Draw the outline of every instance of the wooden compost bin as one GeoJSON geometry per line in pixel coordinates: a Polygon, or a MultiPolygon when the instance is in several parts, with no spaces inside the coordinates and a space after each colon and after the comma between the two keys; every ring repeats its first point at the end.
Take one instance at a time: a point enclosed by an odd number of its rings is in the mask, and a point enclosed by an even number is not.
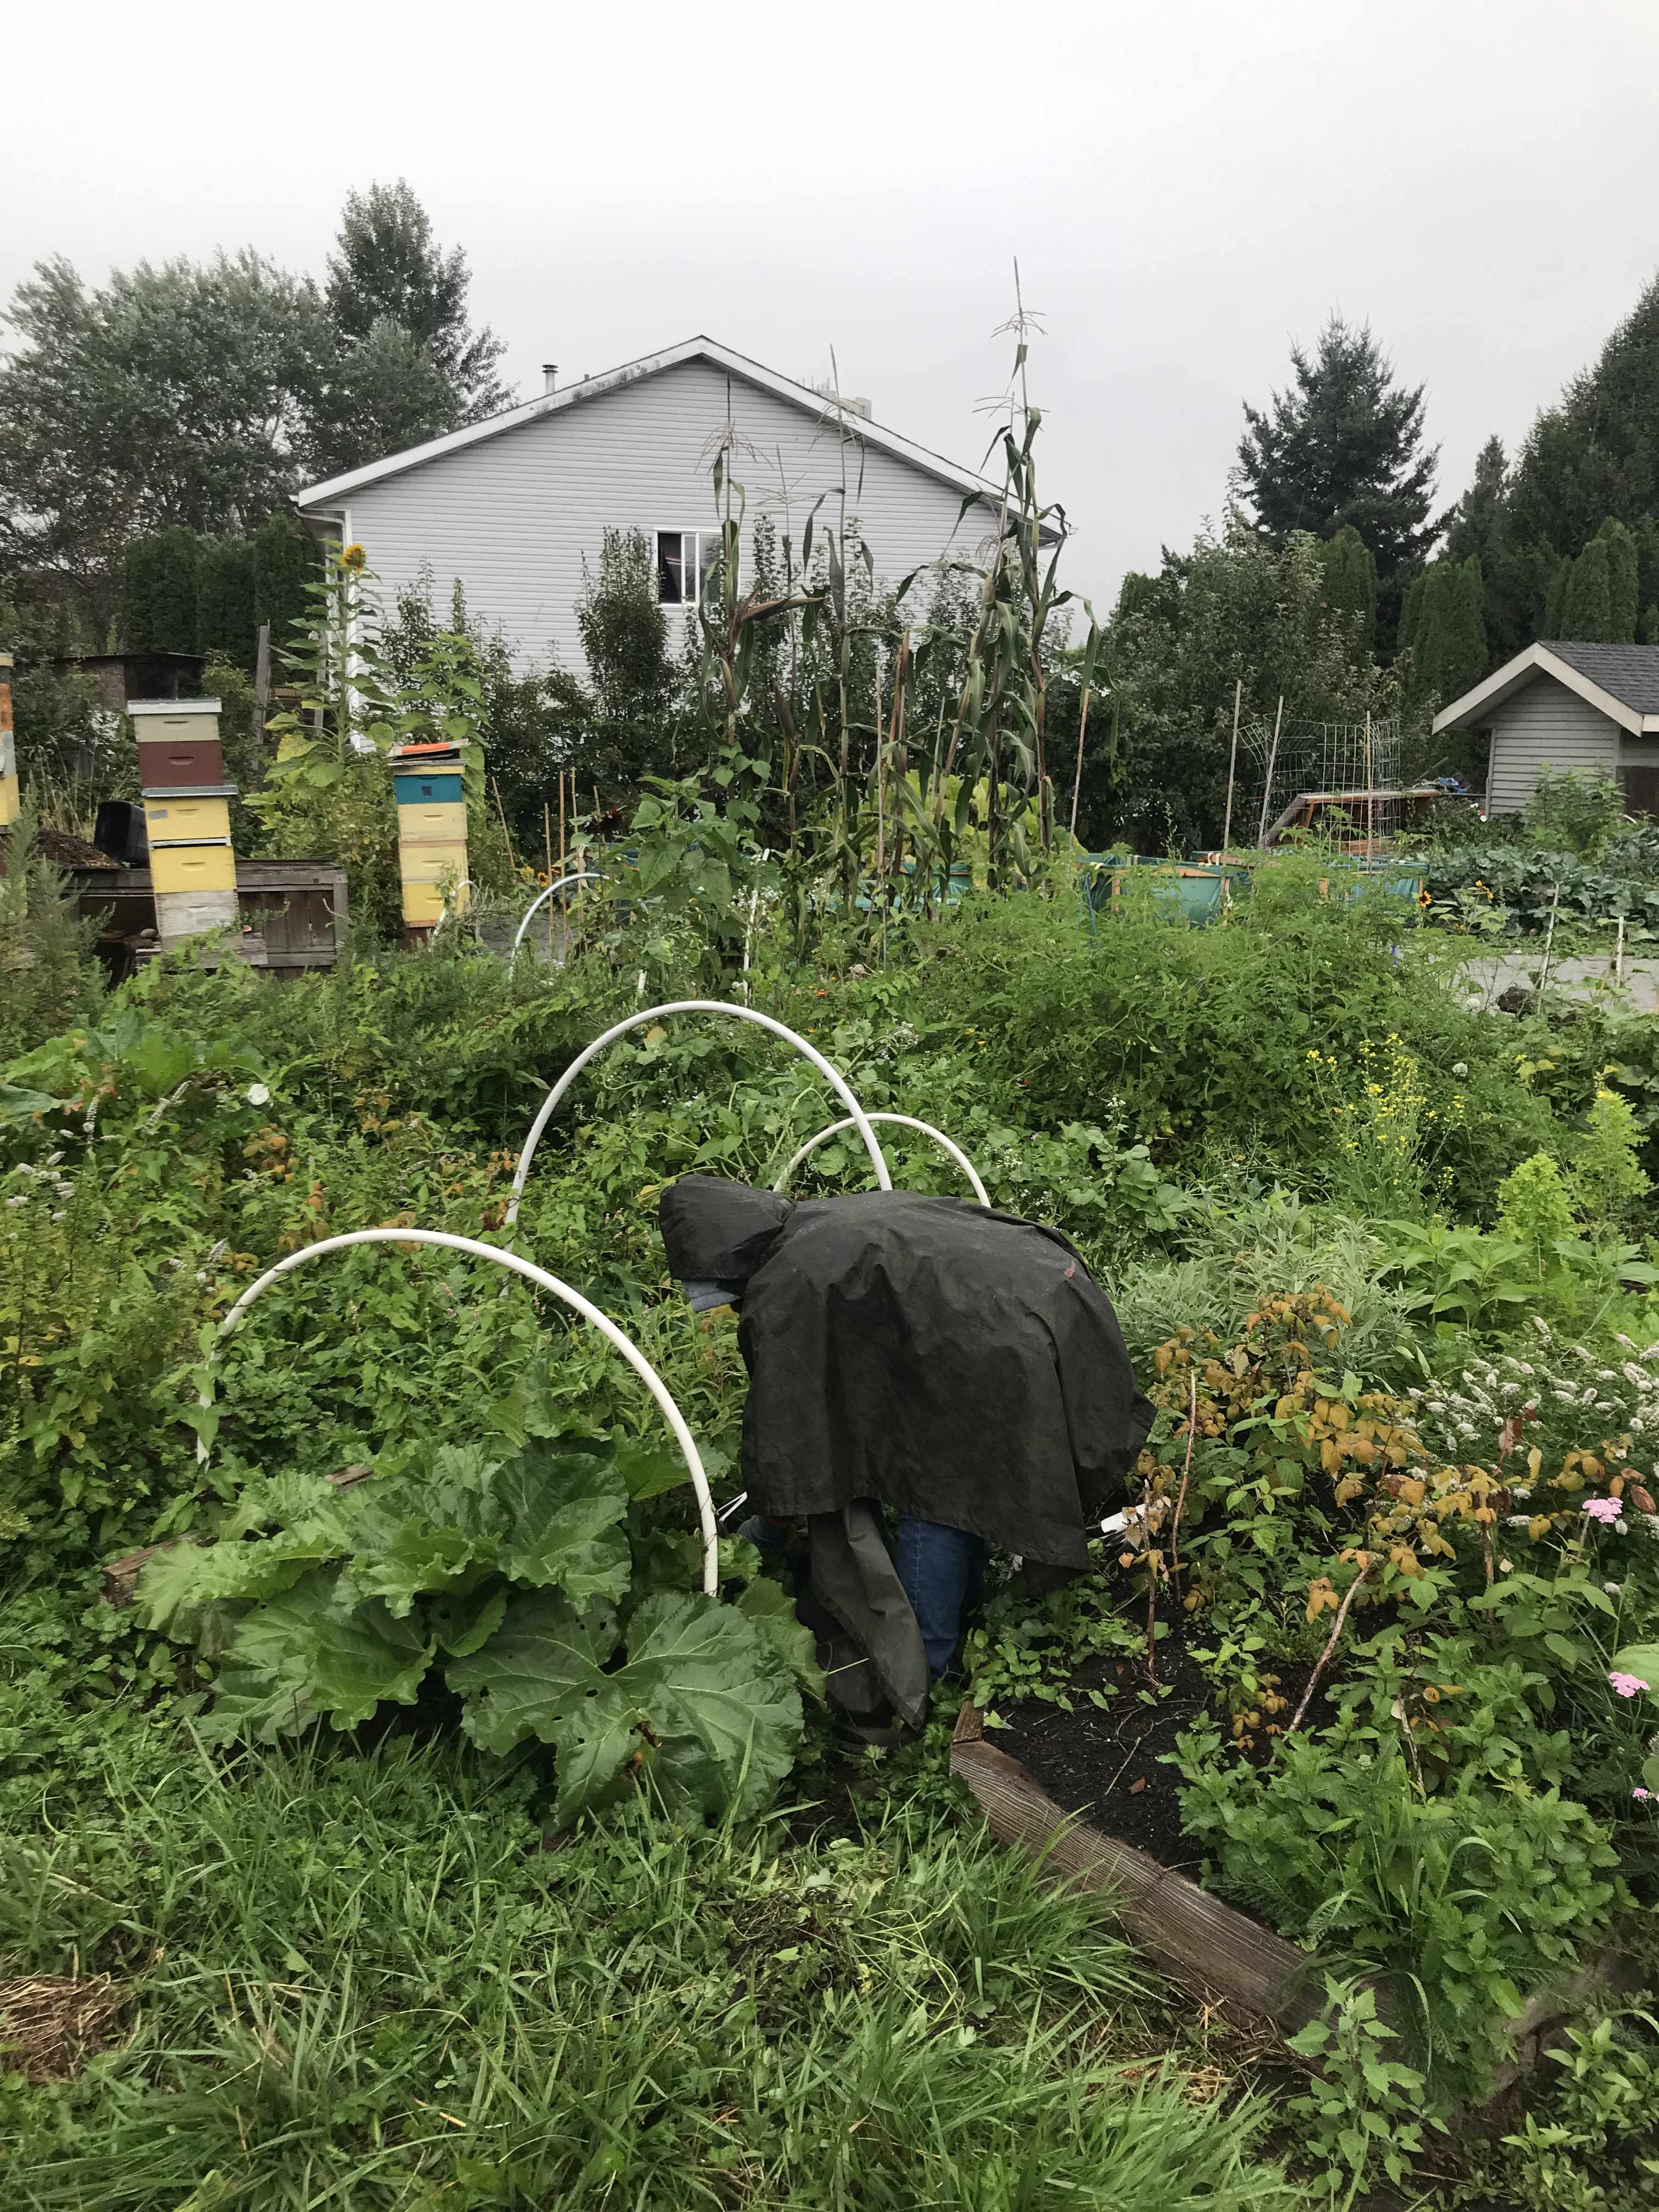
{"type": "MultiPolygon", "coordinates": [[[[981,1711],[970,1699],[961,1709],[952,1741],[951,1770],[967,1784],[995,1838],[1040,1861],[1047,1877],[1115,1893],[1125,1929],[1166,1974],[1200,1998],[1232,2013],[1269,2021],[1287,2037],[1319,2015],[1324,2002],[1324,1962],[1139,1849],[1117,1840],[1053,1801],[1021,1763],[986,1740],[981,1711]]],[[[1575,1972],[1532,1996],[1506,2030],[1514,2049],[1497,2069],[1496,2096],[1536,2063],[1562,2019],[1599,1989],[1633,1988],[1640,1976],[1613,1943],[1575,1972]]],[[[1381,2010],[1389,1993],[1375,1984],[1381,2010]]]]}

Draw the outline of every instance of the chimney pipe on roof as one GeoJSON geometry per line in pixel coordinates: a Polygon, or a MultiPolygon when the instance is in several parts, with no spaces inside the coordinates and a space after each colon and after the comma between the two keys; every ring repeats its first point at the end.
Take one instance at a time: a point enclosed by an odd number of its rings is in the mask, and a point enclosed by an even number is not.
{"type": "Polygon", "coordinates": [[[544,383],[544,395],[555,392],[556,383],[557,363],[554,362],[547,362],[541,365],[544,383]]]}

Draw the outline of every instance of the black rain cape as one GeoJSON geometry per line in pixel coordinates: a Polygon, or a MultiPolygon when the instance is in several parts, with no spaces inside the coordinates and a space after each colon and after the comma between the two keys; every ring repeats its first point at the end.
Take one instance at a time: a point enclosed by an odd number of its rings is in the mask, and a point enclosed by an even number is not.
{"type": "Polygon", "coordinates": [[[952,1198],[884,1191],[799,1203],[717,1178],[691,1175],[664,1191],[659,1213],[673,1274],[743,1285],[738,1339],[751,1382],[744,1420],[743,1468],[752,1505],[775,1518],[839,1513],[861,1499],[974,1533],[1002,1549],[1058,1567],[1083,1568],[1090,1528],[1119,1498],[1154,1416],[1138,1389],[1115,1314],[1073,1245],[1058,1231],[952,1198]]]}

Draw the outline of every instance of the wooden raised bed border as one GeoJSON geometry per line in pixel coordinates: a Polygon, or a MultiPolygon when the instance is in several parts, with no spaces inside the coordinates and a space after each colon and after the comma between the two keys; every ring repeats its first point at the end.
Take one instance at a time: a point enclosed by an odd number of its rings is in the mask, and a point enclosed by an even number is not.
{"type": "MultiPolygon", "coordinates": [[[[1287,2037],[1319,2015],[1325,1999],[1321,1960],[1136,1847],[1118,1841],[1056,1803],[1018,1761],[986,1740],[981,1711],[969,1698],[961,1708],[951,1741],[951,1770],[968,1785],[996,1839],[1024,1850],[1054,1880],[1115,1892],[1125,1929],[1168,1976],[1207,2002],[1270,2021],[1287,2037]]],[[[1522,2013],[1506,2026],[1515,2050],[1497,2070],[1496,2095],[1534,2066],[1561,2020],[1599,1989],[1632,1989],[1640,1975],[1615,1945],[1528,2000],[1522,2013]]]]}

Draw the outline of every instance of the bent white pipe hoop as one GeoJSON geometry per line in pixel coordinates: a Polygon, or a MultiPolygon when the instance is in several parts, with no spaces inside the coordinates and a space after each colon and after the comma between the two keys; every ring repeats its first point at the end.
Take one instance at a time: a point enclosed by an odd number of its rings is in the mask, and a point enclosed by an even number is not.
{"type": "MultiPolygon", "coordinates": [[[[866,1115],[870,1121],[899,1125],[918,1131],[933,1139],[952,1158],[965,1175],[978,1203],[989,1209],[990,1202],[986,1188],[967,1154],[945,1133],[919,1119],[895,1112],[874,1111],[866,1115]]],[[[792,1178],[813,1152],[833,1137],[854,1126],[849,1119],[842,1119],[820,1131],[799,1150],[780,1175],[773,1188],[780,1194],[787,1194],[792,1178]]]]}
{"type": "Polygon", "coordinates": [[[577,872],[549,886],[539,894],[521,919],[512,949],[512,954],[515,955],[520,947],[530,922],[538,909],[561,890],[578,883],[603,881],[602,875],[591,872],[577,872]]]}
{"type": "MultiPolygon", "coordinates": [[[[268,1269],[236,1301],[219,1328],[221,1345],[237,1328],[248,1310],[278,1279],[324,1254],[357,1245],[387,1243],[432,1245],[486,1260],[523,1277],[558,1297],[594,1326],[635,1370],[657,1401],[683,1455],[696,1498],[703,1548],[702,1589],[711,1597],[718,1592],[718,1528],[711,1492],[696,1445],[672,1395],[651,1363],[611,1318],[583,1296],[543,1269],[514,1254],[476,1240],[447,1233],[401,1227],[373,1229],[331,1237],[300,1249],[268,1269]]],[[[202,1402],[211,1402],[205,1391],[202,1402]]]]}
{"type": "Polygon", "coordinates": [[[720,1015],[757,1025],[793,1046],[823,1076],[846,1107],[870,1157],[881,1189],[891,1189],[890,1174],[872,1125],[844,1078],[812,1045],[779,1021],[749,1006],[719,1001],[683,1001],[666,1004],[635,1012],[593,1040],[567,1068],[548,1094],[530,1129],[515,1176],[504,1225],[509,1231],[514,1228],[532,1161],[546,1125],[574,1080],[602,1049],[630,1030],[672,1013],[699,1012],[720,1015]]]}

